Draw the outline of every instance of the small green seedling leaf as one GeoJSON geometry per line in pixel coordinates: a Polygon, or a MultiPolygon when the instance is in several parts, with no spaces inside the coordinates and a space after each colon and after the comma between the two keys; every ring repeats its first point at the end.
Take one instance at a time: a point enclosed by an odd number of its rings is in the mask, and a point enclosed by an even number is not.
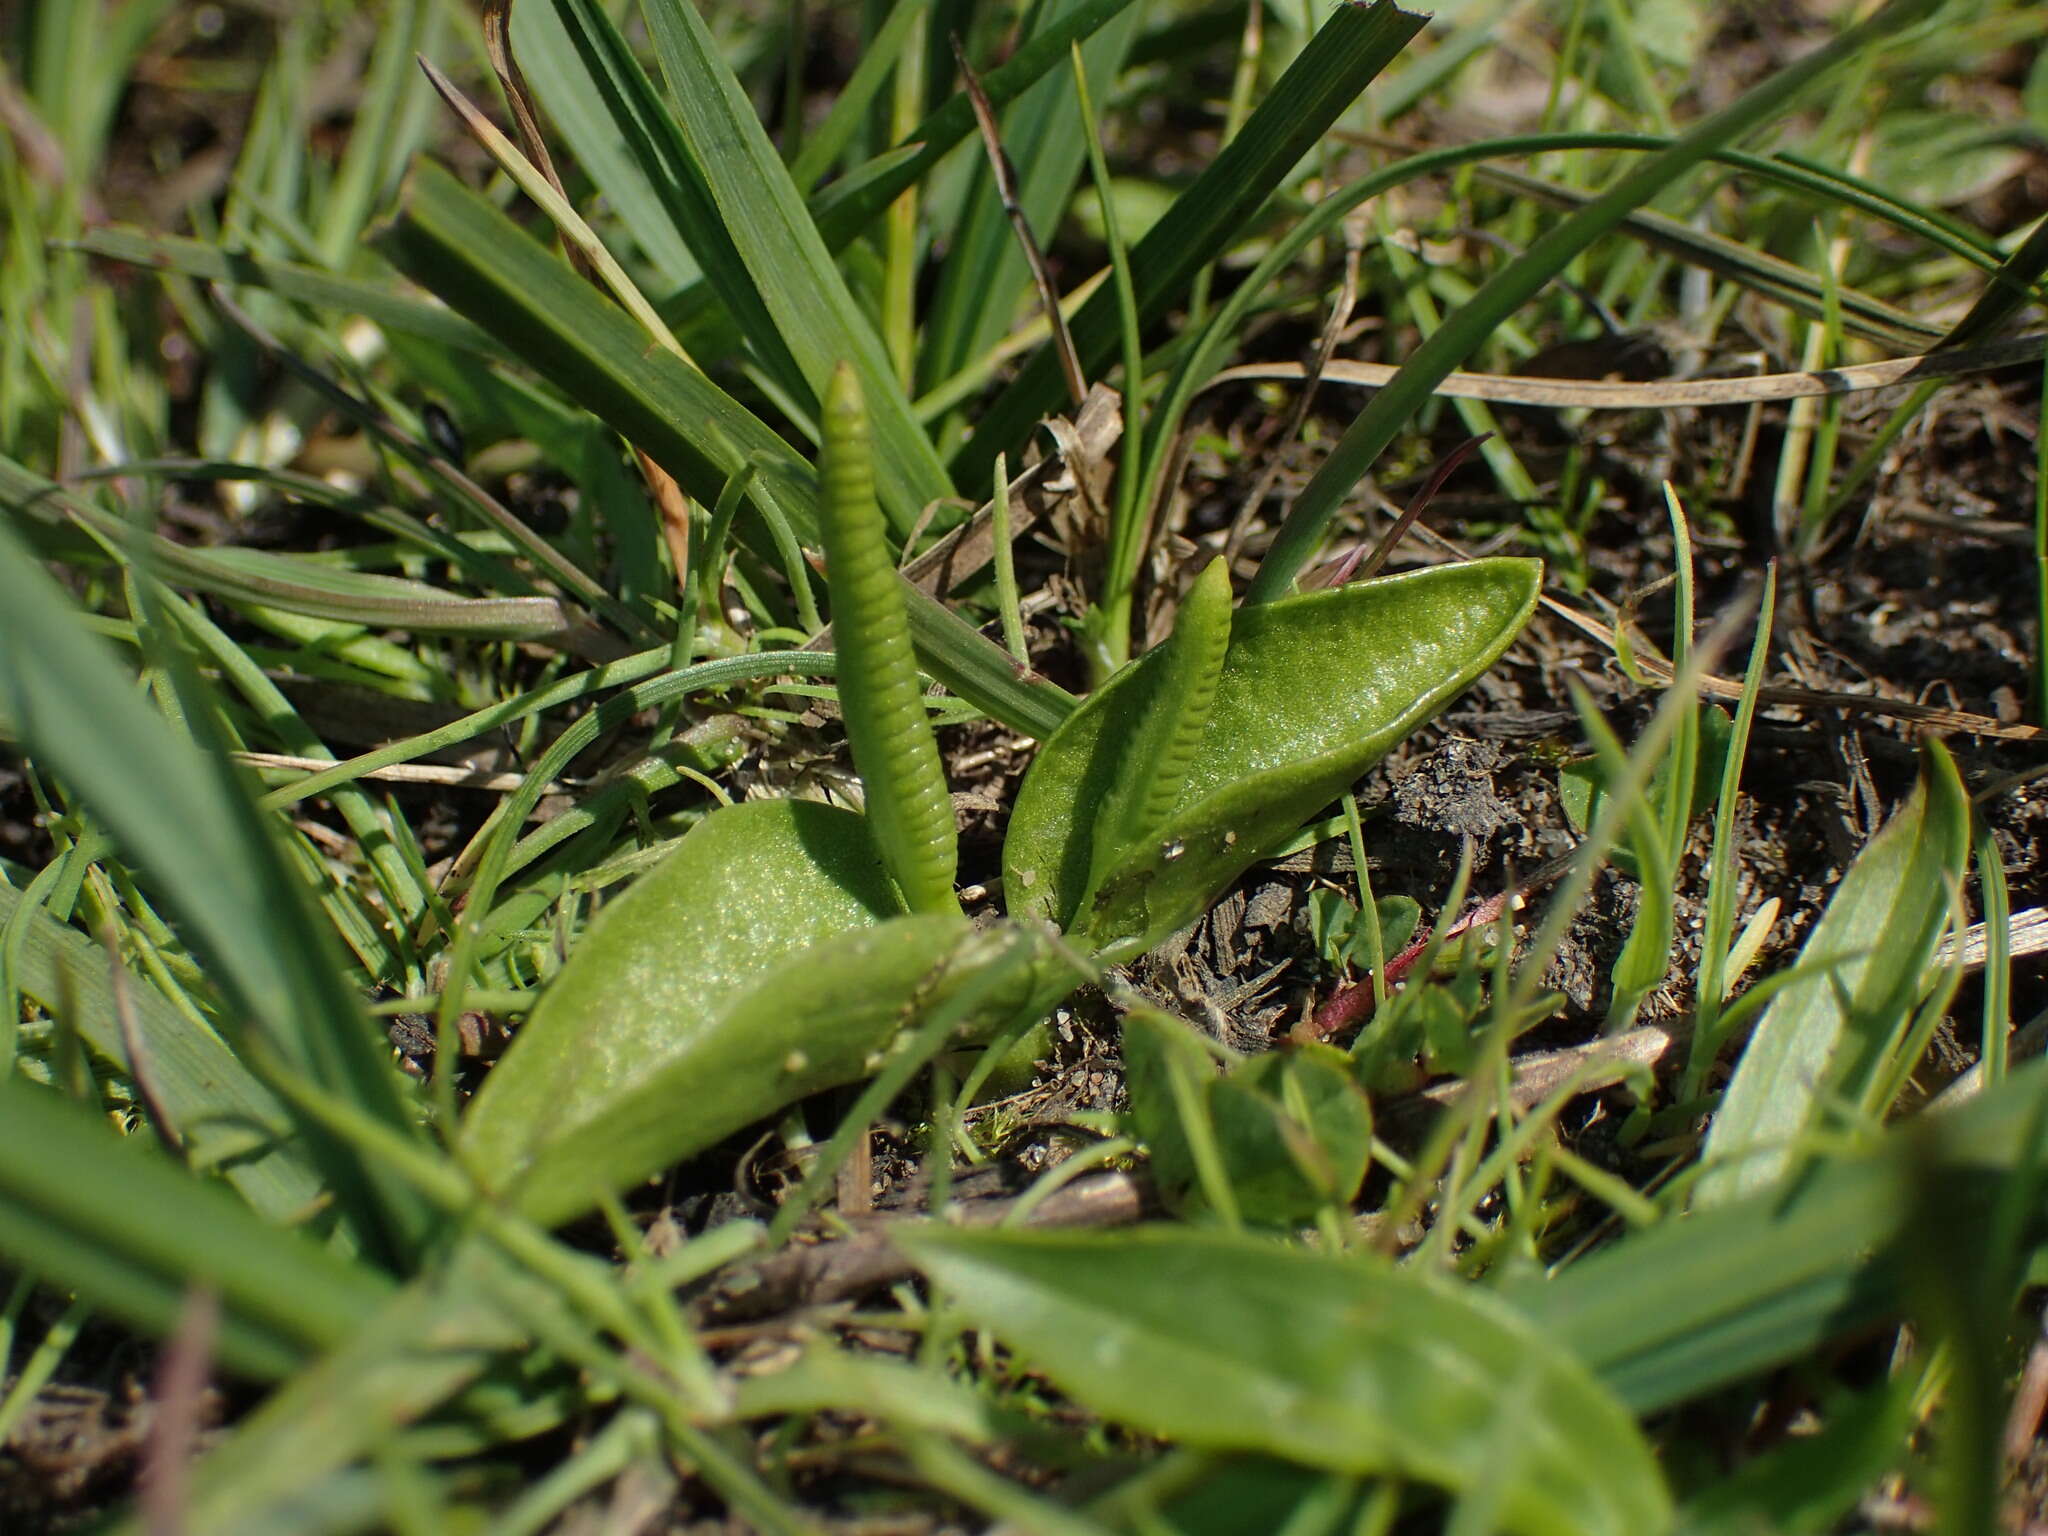
{"type": "Polygon", "coordinates": [[[1167,817],[1103,880],[1085,911],[1098,808],[1108,804],[1143,724],[1158,670],[1172,663],[1158,651],[1125,669],[1087,700],[1046,744],[1019,794],[1004,851],[1004,887],[1012,916],[1054,922],[1114,961],[1129,959],[1194,918],[1249,865],[1268,854],[1396,744],[1470,684],[1517,635],[1535,604],[1542,567],[1531,559],[1489,559],[1418,572],[1238,611],[1235,615],[1214,702],[1182,787],[1167,817]]]}
{"type": "Polygon", "coordinates": [[[1259,1226],[1298,1227],[1331,1205],[1353,1199],[1370,1164],[1372,1116],[1346,1053],[1318,1044],[1243,1059],[1197,1036],[1185,1023],[1156,1010],[1139,1006],[1124,1016],[1122,1040],[1133,1127],[1148,1150],[1152,1183],[1169,1209],[1184,1216],[1207,1211],[1259,1226]],[[1228,1211],[1215,1209],[1226,1198],[1228,1211]]]}
{"type": "MultiPolygon", "coordinates": [[[[1320,957],[1329,965],[1370,968],[1370,940],[1357,905],[1338,891],[1325,889],[1311,892],[1308,899],[1312,940],[1320,957]]],[[[1421,908],[1411,897],[1395,895],[1378,898],[1375,904],[1384,956],[1393,957],[1406,947],[1420,925],[1421,908]]]]}
{"type": "Polygon", "coordinates": [[[940,1285],[962,1318],[996,1336],[1077,1401],[1113,1419],[1196,1450],[1261,1453],[1348,1475],[1391,1475],[1497,1499],[1498,1528],[1541,1536],[1653,1536],[1669,1528],[1672,1508],[1659,1468],[1632,1417],[1572,1355],[1510,1308],[1472,1287],[1443,1287],[1413,1269],[1301,1251],[1224,1234],[1157,1228],[1119,1235],[955,1231],[924,1225],[899,1231],[895,1240],[940,1285]]]}
{"type": "Polygon", "coordinates": [[[1709,1166],[1695,1203],[1710,1206],[1765,1188],[1783,1175],[1792,1160],[1792,1142],[1811,1126],[1824,1104],[1844,1097],[1853,1102],[1882,1063],[1876,1059],[1920,998],[1968,858],[1970,814],[1967,796],[1945,749],[1930,743],[1913,795],[1854,861],[1801,951],[1801,975],[1774,996],[1743,1053],[1708,1137],[1704,1155],[1709,1166]]]}
{"type": "MultiPolygon", "coordinates": [[[[1121,1043],[1132,1126],[1149,1153],[1151,1183],[1169,1210],[1180,1211],[1197,1202],[1202,1174],[1196,1139],[1205,1136],[1213,1149],[1213,1130],[1207,1117],[1208,1091],[1224,1069],[1220,1049],[1207,1045],[1182,1021],[1143,1004],[1130,1010],[1122,1020],[1121,1043]],[[1189,1116],[1201,1116],[1201,1123],[1190,1129],[1189,1116]]],[[[1224,1176],[1220,1164],[1210,1170],[1212,1179],[1224,1176]]]]}
{"type": "Polygon", "coordinates": [[[881,856],[910,910],[959,913],[953,882],[957,859],[957,830],[935,739],[923,706],[907,617],[874,484],[867,417],[858,380],[850,366],[840,365],[827,388],[823,418],[821,530],[828,564],[841,702],[852,751],[865,788],[867,813],[881,856]]]}
{"type": "Polygon", "coordinates": [[[1371,1161],[1372,1116],[1368,1099],[1353,1075],[1347,1054],[1333,1047],[1313,1044],[1252,1057],[1210,1089],[1210,1102],[1220,1151],[1242,1216],[1250,1224],[1288,1228],[1299,1227],[1330,1206],[1348,1206],[1359,1190],[1371,1161]]]}

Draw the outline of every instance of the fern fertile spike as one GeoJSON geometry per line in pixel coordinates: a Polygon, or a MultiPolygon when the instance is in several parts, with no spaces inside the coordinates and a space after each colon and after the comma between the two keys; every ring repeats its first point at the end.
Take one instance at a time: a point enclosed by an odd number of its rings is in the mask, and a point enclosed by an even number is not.
{"type": "Polygon", "coordinates": [[[857,377],[843,362],[834,372],[824,400],[821,527],[839,666],[839,694],[854,760],[866,792],[866,810],[877,844],[908,908],[923,912],[956,912],[957,829],[933,731],[925,711],[905,609],[875,492],[868,420],[857,377]]]}
{"type": "Polygon", "coordinates": [[[1201,737],[1208,724],[1230,635],[1232,595],[1226,560],[1213,560],[1198,576],[1180,605],[1173,631],[1160,648],[1153,693],[1114,786],[1096,821],[1090,883],[1080,910],[1117,867],[1140,854],[1142,843],[1167,821],[1183,789],[1201,737]]]}

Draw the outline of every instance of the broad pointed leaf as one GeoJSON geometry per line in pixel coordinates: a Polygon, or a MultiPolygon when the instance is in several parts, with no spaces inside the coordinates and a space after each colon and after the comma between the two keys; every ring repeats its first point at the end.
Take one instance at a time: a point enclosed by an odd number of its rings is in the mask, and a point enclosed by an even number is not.
{"type": "Polygon", "coordinates": [[[1136,1428],[1201,1450],[1258,1452],[1353,1475],[1389,1474],[1497,1498],[1501,1525],[1517,1532],[1652,1536],[1668,1527],[1672,1512],[1661,1474],[1632,1418],[1575,1359],[1508,1307],[1471,1287],[1452,1288],[1382,1262],[1330,1257],[1234,1237],[1160,1228],[1130,1234],[976,1233],[924,1227],[900,1232],[897,1242],[952,1295],[952,1305],[1089,1408],[1136,1428]]]}
{"type": "Polygon", "coordinates": [[[1084,703],[1046,744],[1020,792],[1004,850],[1004,887],[1012,916],[1050,921],[1088,939],[1110,960],[1129,958],[1199,915],[1216,895],[1472,682],[1512,641],[1533,609],[1542,568],[1533,560],[1495,559],[1413,573],[1237,612],[1210,719],[1174,808],[1141,848],[1105,880],[1089,912],[1075,911],[1087,886],[1094,818],[1115,782],[1163,658],[1155,654],[1126,669],[1084,703]]]}
{"type": "MultiPolygon", "coordinates": [[[[792,966],[813,946],[898,915],[903,911],[864,819],[851,812],[802,800],[753,801],[716,812],[689,833],[673,853],[598,916],[480,1091],[465,1121],[464,1142],[481,1167],[508,1188],[523,1188],[519,1198],[528,1212],[560,1215],[604,1187],[616,1187],[712,1142],[807,1089],[765,1105],[736,1092],[730,1074],[753,1042],[728,1040],[720,1031],[764,979],[793,985],[792,966]],[[639,1089],[680,1062],[702,1065],[686,1096],[624,1110],[639,1089]],[[622,1140],[608,1153],[604,1139],[615,1130],[622,1140]]],[[[773,1061],[807,1045],[798,1019],[773,1061]]]]}

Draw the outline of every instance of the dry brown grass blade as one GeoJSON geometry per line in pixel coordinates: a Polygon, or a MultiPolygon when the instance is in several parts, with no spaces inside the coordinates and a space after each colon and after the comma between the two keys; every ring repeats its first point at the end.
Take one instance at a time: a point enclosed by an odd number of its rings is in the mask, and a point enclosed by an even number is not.
{"type": "Polygon", "coordinates": [[[149,1425],[139,1483],[141,1513],[147,1536],[178,1536],[187,1530],[191,1496],[189,1469],[205,1426],[205,1401],[220,1321],[219,1294],[204,1285],[196,1285],[187,1295],[177,1326],[160,1357],[153,1415],[149,1425]]]}
{"type": "MultiPolygon", "coordinates": [[[[1650,1025],[1571,1047],[1529,1053],[1512,1059],[1508,1099],[1518,1112],[1526,1113],[1561,1092],[1576,1094],[1593,1092],[1619,1083],[1658,1063],[1674,1039],[1671,1030],[1650,1025]]],[[[1469,1090],[1466,1081],[1451,1079],[1420,1090],[1413,1099],[1438,1106],[1453,1103],[1469,1090]]]]}
{"type": "MultiPolygon", "coordinates": [[[[1782,373],[1742,378],[1634,382],[1594,381],[1461,372],[1450,373],[1434,391],[1441,396],[1538,407],[1624,410],[1748,404],[1853,393],[2040,362],[2048,348],[2048,335],[2036,334],[1966,349],[1946,350],[1834,369],[1782,373]]],[[[1384,387],[1398,370],[1394,365],[1335,359],[1319,370],[1322,380],[1368,388],[1384,387]]],[[[1231,382],[1258,380],[1300,381],[1311,376],[1299,363],[1246,364],[1218,372],[1203,388],[1212,389],[1231,382]]]]}
{"type": "MultiPolygon", "coordinates": [[[[567,195],[543,138],[530,93],[510,45],[509,26],[513,0],[486,0],[481,17],[487,54],[509,108],[523,154],[566,202],[567,195]]],[[[564,253],[583,277],[595,283],[596,278],[583,254],[571,242],[563,242],[564,253]]]]}
{"type": "MultiPolygon", "coordinates": [[[[513,772],[495,773],[459,767],[412,763],[400,763],[366,771],[357,777],[379,781],[437,785],[502,793],[513,793],[526,783],[525,775],[513,772]]],[[[264,752],[238,752],[233,755],[237,761],[259,769],[277,769],[312,772],[334,767],[334,760],[264,752]]],[[[545,794],[567,793],[567,786],[556,783],[549,785],[545,794]]]]}

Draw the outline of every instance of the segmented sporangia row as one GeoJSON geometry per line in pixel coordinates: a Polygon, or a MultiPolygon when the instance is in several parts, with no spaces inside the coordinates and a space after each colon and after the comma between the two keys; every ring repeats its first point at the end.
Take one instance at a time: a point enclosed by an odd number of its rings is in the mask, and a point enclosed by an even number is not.
{"type": "Polygon", "coordinates": [[[958,912],[953,882],[957,861],[957,831],[935,739],[922,702],[907,617],[874,488],[868,420],[856,374],[842,363],[832,376],[824,401],[821,482],[823,497],[821,524],[839,669],[840,699],[853,756],[865,788],[866,811],[883,858],[911,911],[958,912]]]}

